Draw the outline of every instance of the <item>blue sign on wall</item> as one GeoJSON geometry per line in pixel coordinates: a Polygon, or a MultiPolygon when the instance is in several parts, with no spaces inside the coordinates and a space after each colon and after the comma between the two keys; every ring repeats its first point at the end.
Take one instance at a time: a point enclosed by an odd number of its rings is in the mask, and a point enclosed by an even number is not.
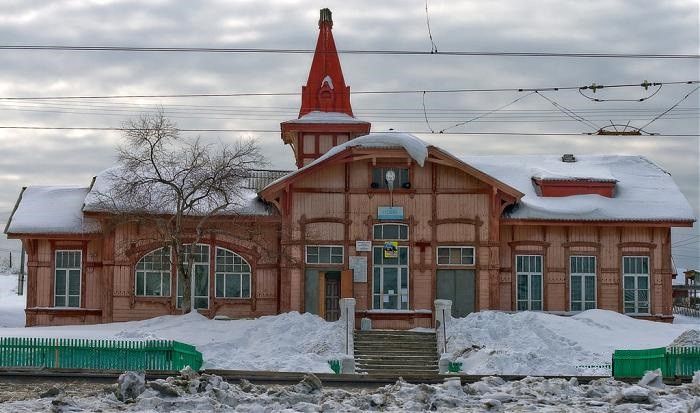
{"type": "Polygon", "coordinates": [[[378,207],[378,213],[377,215],[379,220],[400,220],[404,219],[404,212],[403,207],[378,207]]]}

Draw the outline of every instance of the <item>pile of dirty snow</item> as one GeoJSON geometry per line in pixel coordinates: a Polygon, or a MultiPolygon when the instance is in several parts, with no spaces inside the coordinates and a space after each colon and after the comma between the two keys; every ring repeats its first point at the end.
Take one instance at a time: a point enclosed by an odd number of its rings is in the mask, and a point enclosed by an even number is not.
{"type": "Polygon", "coordinates": [[[135,340],[162,339],[175,340],[194,345],[203,355],[205,369],[261,370],[311,372],[332,372],[326,361],[340,358],[344,349],[344,335],[343,324],[339,322],[328,322],[315,315],[292,312],[252,319],[230,320],[211,320],[196,312],[185,315],[165,316],[139,321],[82,326],[78,325],[53,327],[13,328],[0,328],[0,337],[50,337],[135,340]]]}
{"type": "Polygon", "coordinates": [[[671,324],[635,319],[615,312],[603,310],[590,310],[571,317],[566,317],[537,312],[508,313],[492,311],[473,313],[464,318],[450,320],[447,324],[448,352],[457,361],[462,362],[462,372],[472,374],[557,375],[609,375],[612,355],[615,349],[643,349],[667,346],[685,331],[700,326],[689,324],[671,324]]]}
{"type": "Polygon", "coordinates": [[[7,272],[0,272],[0,328],[7,327],[21,327],[25,325],[25,316],[24,311],[26,300],[26,296],[17,296],[18,279],[18,275],[7,272]]]}
{"type": "Polygon", "coordinates": [[[700,347],[700,330],[687,330],[675,339],[668,347],[700,347]]]}
{"type": "Polygon", "coordinates": [[[700,385],[694,383],[671,387],[643,384],[630,385],[607,377],[580,385],[576,379],[548,379],[533,377],[507,382],[497,377],[487,377],[478,382],[462,385],[458,379],[449,379],[438,385],[410,384],[400,380],[393,384],[370,390],[324,388],[320,380],[311,373],[296,385],[256,385],[243,380],[238,384],[227,383],[218,376],[184,370],[178,377],[146,381],[142,373],[128,372],[119,377],[118,384],[105,387],[103,391],[82,397],[67,395],[63,389],[40,398],[10,401],[0,405],[0,412],[69,411],[73,412],[90,411],[192,411],[205,412],[236,411],[249,412],[286,411],[295,412],[338,411],[349,412],[372,411],[443,411],[466,412],[502,411],[573,412],[645,412],[650,411],[687,412],[700,410],[700,385]]]}

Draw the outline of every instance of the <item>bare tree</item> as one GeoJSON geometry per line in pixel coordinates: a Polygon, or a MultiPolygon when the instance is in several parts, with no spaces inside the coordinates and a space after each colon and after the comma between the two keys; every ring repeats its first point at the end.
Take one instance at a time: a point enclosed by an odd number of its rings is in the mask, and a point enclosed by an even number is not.
{"type": "Polygon", "coordinates": [[[147,114],[126,123],[123,128],[125,141],[118,149],[118,165],[105,173],[100,182],[95,183],[93,204],[97,205],[96,209],[107,212],[115,222],[130,222],[144,223],[154,230],[156,239],[167,249],[171,250],[184,287],[182,304],[183,312],[189,312],[193,307],[193,296],[195,278],[193,272],[197,244],[210,232],[216,231],[211,221],[222,215],[228,216],[236,214],[250,203],[250,191],[244,188],[252,169],[265,163],[256,140],[240,140],[231,145],[220,143],[216,145],[204,144],[200,138],[188,139],[182,137],[175,124],[165,117],[161,110],[153,114],[147,114]]]}

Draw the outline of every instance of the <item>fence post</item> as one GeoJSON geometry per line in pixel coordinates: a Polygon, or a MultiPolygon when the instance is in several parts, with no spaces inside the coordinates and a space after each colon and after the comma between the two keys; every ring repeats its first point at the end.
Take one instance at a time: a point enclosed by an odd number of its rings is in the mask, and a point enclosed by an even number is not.
{"type": "Polygon", "coordinates": [[[343,322],[343,327],[345,334],[345,356],[342,361],[341,372],[345,374],[355,374],[354,357],[354,340],[355,318],[355,312],[356,300],[353,298],[340,298],[341,321],[343,322]]]}
{"type": "Polygon", "coordinates": [[[434,301],[435,309],[435,323],[437,342],[437,349],[439,355],[447,352],[447,333],[446,335],[447,324],[451,319],[451,314],[452,300],[438,299],[434,301]]]}

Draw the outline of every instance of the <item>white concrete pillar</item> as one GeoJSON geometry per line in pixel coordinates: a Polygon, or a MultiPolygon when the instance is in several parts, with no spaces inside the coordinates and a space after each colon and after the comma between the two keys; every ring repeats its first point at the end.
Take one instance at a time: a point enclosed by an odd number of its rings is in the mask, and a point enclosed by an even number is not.
{"type": "Polygon", "coordinates": [[[447,336],[446,337],[447,325],[452,319],[451,314],[452,300],[438,299],[434,301],[435,311],[435,323],[437,343],[437,351],[439,356],[446,352],[447,336]]]}
{"type": "Polygon", "coordinates": [[[343,298],[339,300],[340,312],[341,310],[340,320],[344,323],[345,337],[345,346],[344,351],[347,356],[354,357],[354,339],[353,335],[355,327],[355,314],[356,300],[353,298],[343,298]]]}

